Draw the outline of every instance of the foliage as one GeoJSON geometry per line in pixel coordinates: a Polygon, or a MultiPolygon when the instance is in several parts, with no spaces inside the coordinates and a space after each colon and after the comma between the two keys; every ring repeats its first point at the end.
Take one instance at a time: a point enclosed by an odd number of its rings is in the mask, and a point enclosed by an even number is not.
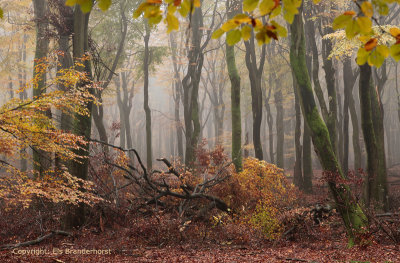
{"type": "Polygon", "coordinates": [[[283,170],[272,164],[253,158],[246,158],[243,164],[243,170],[239,173],[234,174],[227,183],[219,186],[216,190],[219,196],[225,200],[231,208],[239,217],[240,221],[247,223],[260,230],[267,239],[275,239],[279,237],[283,228],[281,224],[278,220],[279,216],[285,209],[285,208],[294,204],[296,199],[295,196],[296,191],[294,187],[286,178],[283,173],[283,170]]]}
{"type": "MultiPolygon", "coordinates": [[[[31,201],[33,196],[44,197],[55,202],[65,201],[73,203],[83,202],[87,203],[100,200],[95,196],[81,190],[90,190],[91,184],[71,176],[65,168],[47,171],[45,176],[38,178],[32,171],[22,172],[12,164],[21,158],[29,158],[28,153],[17,154],[28,147],[35,151],[39,150],[56,156],[63,161],[79,161],[83,159],[74,152],[87,144],[84,138],[58,129],[55,121],[49,114],[51,110],[71,114],[88,115],[87,103],[95,99],[87,90],[94,87],[84,74],[72,68],[60,70],[54,79],[48,81],[46,88],[48,92],[34,98],[22,100],[18,98],[11,99],[0,108],[0,151],[9,161],[1,160],[0,167],[5,170],[0,179],[0,198],[6,200],[10,205],[22,202],[26,207],[31,201]],[[64,86],[64,90],[53,89],[59,86],[64,86]],[[81,82],[88,83],[83,87],[77,84],[81,82]]],[[[19,88],[18,93],[36,86],[49,66],[53,66],[56,62],[50,58],[37,60],[36,75],[29,85],[19,88]]],[[[78,62],[75,67],[82,66],[78,62]]]]}

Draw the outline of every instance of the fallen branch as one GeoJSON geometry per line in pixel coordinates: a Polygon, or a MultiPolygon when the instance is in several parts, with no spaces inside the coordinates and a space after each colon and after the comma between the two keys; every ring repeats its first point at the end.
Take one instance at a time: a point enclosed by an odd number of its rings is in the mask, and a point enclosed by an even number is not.
{"type": "Polygon", "coordinates": [[[44,240],[49,238],[55,235],[71,236],[72,235],[71,233],[59,230],[54,230],[56,231],[51,231],[51,233],[41,236],[34,240],[24,242],[15,244],[11,244],[3,245],[0,247],[0,250],[11,249],[20,247],[24,247],[37,244],[43,241],[44,240]]]}

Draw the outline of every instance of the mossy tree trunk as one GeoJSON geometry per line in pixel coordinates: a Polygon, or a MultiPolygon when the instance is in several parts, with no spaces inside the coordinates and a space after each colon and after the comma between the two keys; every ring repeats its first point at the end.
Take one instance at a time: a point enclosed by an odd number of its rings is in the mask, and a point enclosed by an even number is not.
{"type": "Polygon", "coordinates": [[[343,173],[335,155],[333,146],[331,143],[329,133],[327,128],[320,116],[315,102],[310,80],[307,70],[305,58],[305,39],[303,22],[300,8],[300,14],[296,15],[294,22],[290,25],[291,35],[290,62],[298,84],[298,90],[302,111],[306,121],[310,129],[315,151],[325,172],[328,174],[327,179],[330,191],[336,203],[336,207],[342,218],[349,237],[349,247],[355,244],[358,233],[364,231],[364,228],[367,224],[367,219],[360,206],[356,202],[352,196],[349,186],[342,183],[337,183],[336,175],[343,179],[347,178],[343,173]]]}

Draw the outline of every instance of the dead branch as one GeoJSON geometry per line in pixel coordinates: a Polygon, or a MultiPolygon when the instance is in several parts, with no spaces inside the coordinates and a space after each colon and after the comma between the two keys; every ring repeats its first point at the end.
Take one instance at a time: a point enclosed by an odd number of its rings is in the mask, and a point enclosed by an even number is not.
{"type": "Polygon", "coordinates": [[[49,238],[55,235],[71,236],[72,235],[71,233],[59,230],[53,230],[55,231],[51,231],[51,233],[38,237],[37,239],[24,242],[15,244],[11,244],[3,245],[0,247],[0,250],[12,249],[20,247],[24,247],[37,244],[43,241],[44,240],[49,238]]]}
{"type": "Polygon", "coordinates": [[[126,167],[111,162],[106,158],[105,162],[125,173],[124,177],[132,182],[126,185],[134,185],[137,189],[144,200],[146,205],[155,204],[164,204],[160,199],[167,196],[182,199],[182,202],[180,206],[180,214],[183,214],[185,209],[182,207],[188,207],[188,203],[192,200],[199,199],[207,200],[210,202],[211,206],[225,212],[230,212],[228,205],[218,197],[207,194],[208,190],[227,179],[230,175],[228,168],[231,164],[231,162],[223,165],[220,169],[211,176],[205,172],[203,175],[203,180],[196,185],[192,185],[185,183],[183,179],[184,175],[180,174],[171,163],[170,161],[165,158],[160,158],[156,160],[164,163],[169,170],[165,171],[154,170],[148,171],[144,165],[138,153],[135,149],[126,149],[93,139],[90,140],[93,142],[99,143],[126,152],[133,152],[142,170],[140,171],[128,163],[126,167]],[[178,186],[173,186],[162,177],[163,174],[170,174],[177,178],[179,182],[178,186]],[[175,191],[180,188],[183,192],[175,191]]]}

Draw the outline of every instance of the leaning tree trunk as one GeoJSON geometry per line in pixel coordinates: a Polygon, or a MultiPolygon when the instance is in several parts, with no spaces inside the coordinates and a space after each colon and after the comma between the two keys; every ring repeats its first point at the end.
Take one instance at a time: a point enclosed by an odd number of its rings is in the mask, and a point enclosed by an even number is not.
{"type": "MultiPolygon", "coordinates": [[[[38,66],[46,62],[45,60],[48,54],[49,44],[49,40],[47,36],[48,32],[48,24],[46,15],[47,13],[47,0],[33,0],[34,15],[36,30],[36,46],[34,64],[34,68],[33,77],[34,81],[33,92],[33,97],[37,97],[46,92],[46,70],[42,71],[38,66]]],[[[51,156],[43,151],[33,148],[33,152],[34,170],[38,176],[43,176],[45,171],[49,170],[51,163],[51,156]]],[[[51,110],[46,111],[46,115],[51,117],[51,110]]]]}
{"type": "Polygon", "coordinates": [[[385,210],[388,210],[386,168],[383,135],[383,119],[382,110],[379,103],[377,91],[373,87],[371,75],[371,67],[367,64],[360,66],[360,72],[359,91],[362,123],[362,127],[367,154],[367,167],[368,173],[366,185],[365,200],[368,206],[375,202],[375,205],[385,210]]]}
{"type": "Polygon", "coordinates": [[[342,218],[349,237],[349,246],[354,245],[357,234],[363,231],[367,223],[367,219],[364,213],[351,194],[349,186],[343,183],[339,183],[336,176],[343,179],[347,178],[342,172],[330,140],[328,129],[321,118],[316,105],[305,61],[305,41],[303,21],[301,15],[301,7],[300,14],[296,15],[294,22],[290,25],[291,35],[290,62],[298,84],[298,90],[302,111],[305,118],[306,122],[310,128],[315,150],[322,166],[327,175],[328,185],[336,203],[336,207],[342,218]]]}

